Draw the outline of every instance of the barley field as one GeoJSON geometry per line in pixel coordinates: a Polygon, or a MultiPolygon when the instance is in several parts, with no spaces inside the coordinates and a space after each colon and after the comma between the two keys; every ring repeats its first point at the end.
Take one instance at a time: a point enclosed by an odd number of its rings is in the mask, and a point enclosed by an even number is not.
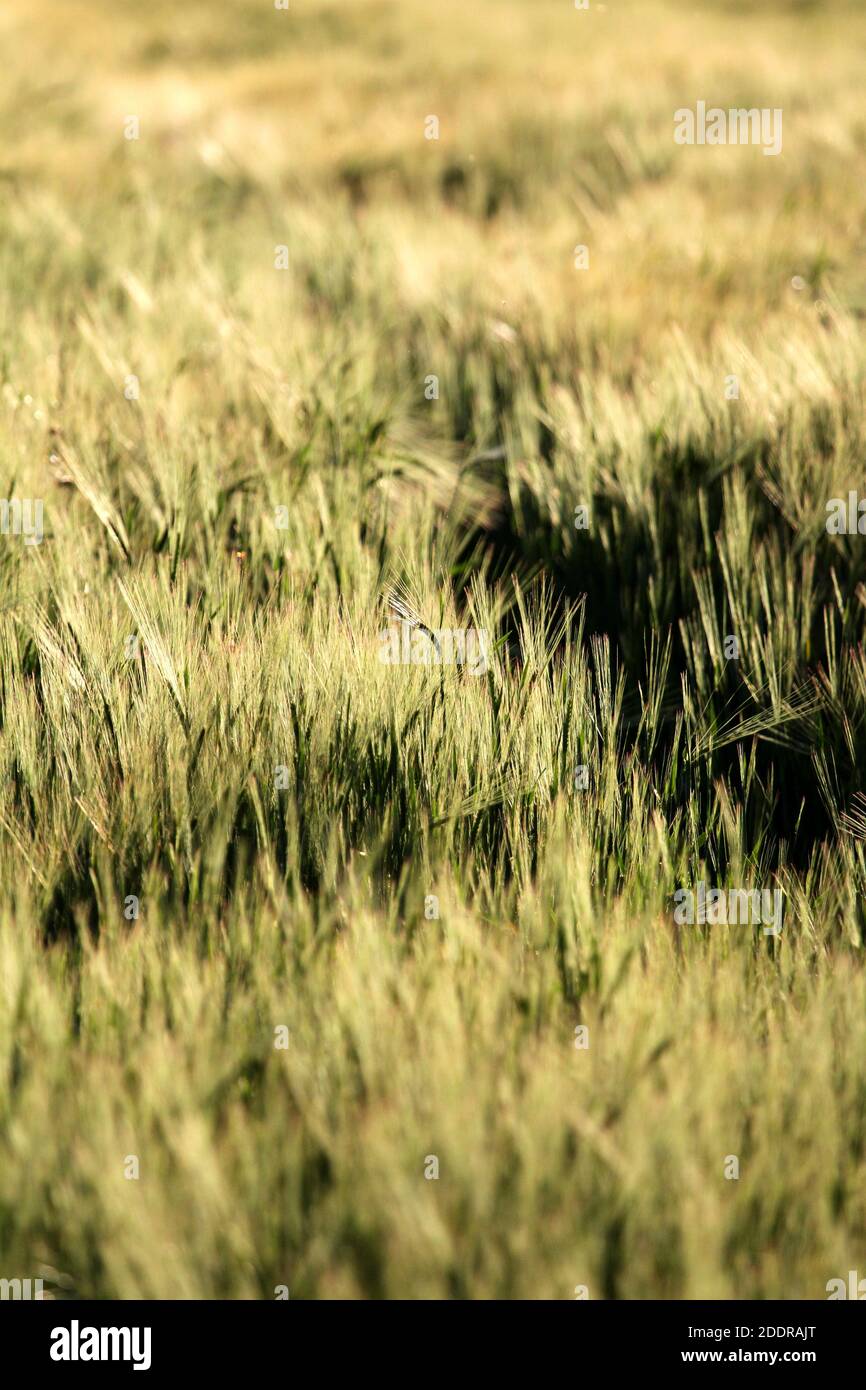
{"type": "Polygon", "coordinates": [[[863,487],[866,450],[864,6],[839,0],[610,0],[579,10],[568,0],[248,0],[6,0],[0,12],[0,492],[0,1277],[40,1278],[53,1299],[817,1299],[866,1259],[866,536],[827,528],[827,503],[863,487]],[[698,103],[783,111],[783,148],[676,143],[673,113],[698,103]],[[703,886],[783,903],[776,921],[678,920],[676,904],[703,886]],[[441,634],[463,634],[466,659],[438,657],[441,634]]]}

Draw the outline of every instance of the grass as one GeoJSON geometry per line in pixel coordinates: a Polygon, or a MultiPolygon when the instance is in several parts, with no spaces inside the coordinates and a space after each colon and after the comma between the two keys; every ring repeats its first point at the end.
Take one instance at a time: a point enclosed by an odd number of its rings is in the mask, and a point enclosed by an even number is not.
{"type": "Polygon", "coordinates": [[[866,814],[860,769],[866,755],[863,537],[827,534],[826,502],[862,485],[866,381],[861,7],[847,4],[613,3],[578,13],[564,0],[294,2],[286,14],[259,0],[213,5],[67,0],[60,46],[48,0],[9,0],[1,24],[12,65],[0,106],[0,450],[3,496],[45,500],[43,544],[0,535],[0,1278],[41,1277],[56,1298],[299,1298],[574,1298],[815,1298],[863,1261],[866,1244],[866,814]],[[784,153],[676,147],[672,112],[697,100],[784,108],[784,153]],[[394,591],[429,629],[484,628],[494,644],[487,673],[378,660],[394,591]],[[784,928],[674,924],[673,892],[698,883],[784,891],[784,928]]]}

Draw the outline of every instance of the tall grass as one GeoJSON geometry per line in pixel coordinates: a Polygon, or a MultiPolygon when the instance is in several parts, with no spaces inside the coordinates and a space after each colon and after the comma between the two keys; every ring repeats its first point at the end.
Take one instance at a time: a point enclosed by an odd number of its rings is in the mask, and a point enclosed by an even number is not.
{"type": "Polygon", "coordinates": [[[55,1298],[373,1297],[562,1298],[820,1298],[866,1249],[866,975],[864,959],[866,688],[863,537],[827,534],[826,501],[862,484],[866,374],[860,251],[866,190],[857,6],[621,4],[576,13],[565,1],[293,5],[69,2],[58,53],[46,0],[10,0],[4,20],[12,76],[0,105],[0,451],[4,497],[44,498],[45,541],[0,536],[0,1277],[42,1277],[55,1298]],[[698,98],[785,108],[784,156],[677,148],[672,111],[698,98]],[[429,629],[479,627],[492,636],[490,670],[381,663],[380,640],[395,589],[429,629]],[[784,891],[784,928],[674,924],[673,891],[698,883],[784,891]],[[590,246],[590,271],[574,270],[574,245],[590,246]],[[424,142],[427,114],[440,115],[441,140],[424,142]]]}

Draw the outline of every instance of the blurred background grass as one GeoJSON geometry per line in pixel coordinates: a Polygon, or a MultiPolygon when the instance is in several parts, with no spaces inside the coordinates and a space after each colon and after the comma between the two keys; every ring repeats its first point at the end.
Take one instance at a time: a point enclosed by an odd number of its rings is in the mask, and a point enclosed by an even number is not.
{"type": "Polygon", "coordinates": [[[5,7],[5,48],[12,61],[0,116],[6,186],[38,201],[46,246],[62,238],[63,211],[74,205],[94,256],[104,237],[123,242],[133,229],[117,224],[120,207],[139,225],[155,204],[172,213],[176,255],[185,214],[191,235],[248,243],[238,274],[255,267],[254,241],[302,206],[327,238],[334,223],[400,247],[400,289],[432,305],[456,279],[518,311],[542,304],[561,326],[600,338],[615,362],[677,321],[705,335],[724,322],[757,336],[773,319],[803,316],[828,273],[843,303],[862,308],[863,161],[866,131],[861,105],[858,30],[866,22],[859,4],[618,4],[577,11],[563,0],[485,4],[298,3],[280,13],[259,0],[233,0],[216,14],[209,5],[69,3],[59,20],[53,6],[37,1],[5,7]],[[752,147],[684,150],[672,141],[673,111],[700,95],[710,103],[784,108],[784,154],[768,160],[752,147]],[[592,246],[592,275],[574,275],[571,252],[577,241],[592,246]],[[123,141],[123,116],[140,116],[141,141],[123,141]],[[440,140],[422,139],[427,114],[440,118],[440,140]],[[794,274],[808,281],[805,295],[790,290],[794,274]]]}
{"type": "Polygon", "coordinates": [[[0,1277],[44,1277],[54,1297],[304,1297],[572,1297],[824,1297],[826,1281],[861,1265],[866,1237],[862,764],[866,749],[863,564],[857,538],[825,534],[825,502],[862,480],[864,393],[862,7],[856,4],[594,4],[582,13],[563,0],[269,5],[9,0],[0,17],[6,81],[0,100],[0,443],[6,495],[45,498],[46,541],[36,548],[3,537],[0,630],[0,1277]],[[397,579],[431,626],[484,625],[501,644],[490,678],[377,664],[384,590],[397,579]],[[710,882],[785,888],[785,932],[775,944],[747,928],[674,930],[670,893],[702,876],[710,882]],[[784,153],[674,146],[673,111],[696,101],[784,109],[784,153]],[[725,662],[721,639],[740,633],[741,663],[725,662]],[[593,526],[576,533],[572,510],[584,502],[593,526]],[[589,791],[574,792],[575,765],[590,767],[589,791]],[[574,270],[574,245],[589,246],[590,270],[574,270]]]}

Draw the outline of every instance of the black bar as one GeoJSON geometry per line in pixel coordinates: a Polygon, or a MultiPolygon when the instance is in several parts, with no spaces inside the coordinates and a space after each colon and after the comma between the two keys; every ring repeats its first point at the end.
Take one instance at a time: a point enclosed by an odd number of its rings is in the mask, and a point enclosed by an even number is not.
{"type": "MultiPolygon", "coordinates": [[[[99,1373],[162,1376],[167,1373],[264,1374],[267,1365],[301,1374],[300,1352],[325,1372],[344,1349],[352,1367],[387,1363],[410,1333],[424,1350],[418,1367],[427,1381],[440,1366],[443,1375],[452,1375],[463,1357],[459,1345],[495,1366],[501,1357],[507,1369],[515,1369],[523,1355],[539,1367],[565,1355],[576,1372],[601,1363],[608,1371],[667,1371],[760,1366],[768,1370],[807,1367],[823,1377],[859,1363],[866,1324],[861,1311],[837,1306],[850,1299],[817,1302],[719,1303],[623,1302],[579,1301],[567,1308],[526,1303],[508,1310],[506,1323],[500,1324],[501,1307],[474,1313],[471,1327],[457,1308],[424,1311],[418,1303],[403,1303],[395,1313],[379,1307],[359,1309],[316,1302],[6,1302],[0,1305],[4,1353],[22,1368],[62,1380],[77,1375],[90,1378],[99,1373]],[[442,1333],[464,1334],[459,1343],[442,1333]],[[101,1360],[88,1359],[95,1349],[101,1360]]],[[[416,1374],[404,1353],[398,1357],[405,1373],[416,1374]]]]}

